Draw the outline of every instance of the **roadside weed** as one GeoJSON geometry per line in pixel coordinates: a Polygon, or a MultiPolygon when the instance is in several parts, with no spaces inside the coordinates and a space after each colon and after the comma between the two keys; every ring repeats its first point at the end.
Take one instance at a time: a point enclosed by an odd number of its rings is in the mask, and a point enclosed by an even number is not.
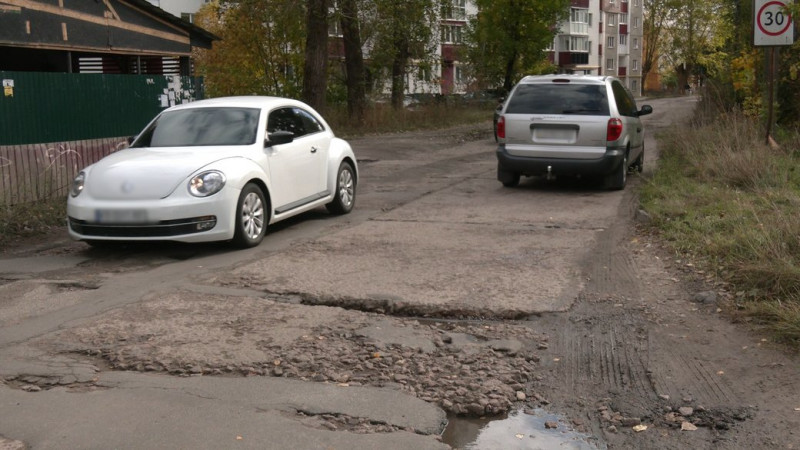
{"type": "Polygon", "coordinates": [[[748,320],[772,331],[777,340],[795,344],[800,343],[800,219],[800,175],[796,169],[800,163],[800,138],[796,135],[783,135],[779,146],[766,146],[760,125],[740,113],[734,111],[719,115],[715,121],[707,121],[694,127],[677,129],[659,135],[660,158],[659,168],[643,187],[641,202],[654,219],[654,223],[673,250],[692,257],[725,282],[731,283],[734,294],[734,311],[743,313],[748,320]]]}

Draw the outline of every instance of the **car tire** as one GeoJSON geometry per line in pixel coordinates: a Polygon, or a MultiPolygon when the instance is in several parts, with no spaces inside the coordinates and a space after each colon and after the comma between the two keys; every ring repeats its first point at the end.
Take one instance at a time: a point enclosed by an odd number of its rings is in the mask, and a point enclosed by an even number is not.
{"type": "Polygon", "coordinates": [[[640,154],[637,158],[633,165],[638,173],[642,173],[643,172],[644,164],[644,148],[643,146],[640,154]]]}
{"type": "Polygon", "coordinates": [[[502,183],[504,187],[514,187],[518,185],[520,180],[520,174],[509,171],[503,169],[498,166],[497,173],[497,179],[502,183]]]}
{"type": "Polygon", "coordinates": [[[349,213],[353,209],[356,196],[356,181],[354,169],[351,164],[347,162],[343,162],[339,168],[336,179],[335,194],[333,200],[325,206],[331,214],[341,215],[349,213]]]}
{"type": "Polygon", "coordinates": [[[605,185],[607,189],[614,190],[620,190],[624,189],[627,181],[628,163],[628,152],[626,152],[620,165],[610,174],[605,177],[605,185]]]}
{"type": "Polygon", "coordinates": [[[249,248],[258,245],[263,239],[265,235],[268,222],[267,203],[263,192],[255,183],[247,183],[241,191],[237,204],[234,237],[232,242],[236,247],[243,248],[249,248]]]}

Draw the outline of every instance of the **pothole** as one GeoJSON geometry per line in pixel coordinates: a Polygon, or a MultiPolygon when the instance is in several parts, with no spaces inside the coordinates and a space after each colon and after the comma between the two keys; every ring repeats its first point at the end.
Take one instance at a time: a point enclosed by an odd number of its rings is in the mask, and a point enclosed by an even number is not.
{"type": "Polygon", "coordinates": [[[451,305],[427,305],[408,302],[399,297],[383,296],[378,295],[367,298],[358,298],[335,296],[320,296],[301,293],[281,293],[267,292],[267,298],[279,303],[298,304],[310,306],[326,306],[342,308],[347,310],[379,314],[397,317],[417,319],[451,319],[463,321],[508,320],[516,321],[528,319],[533,315],[529,312],[511,309],[502,310],[485,308],[455,307],[451,305]]]}
{"type": "Polygon", "coordinates": [[[442,441],[452,447],[463,450],[494,450],[498,449],[515,450],[537,450],[562,449],[589,450],[606,449],[607,447],[601,440],[593,436],[576,430],[575,425],[561,416],[539,409],[517,409],[505,416],[486,418],[469,418],[450,416],[450,421],[442,436],[442,441]]]}

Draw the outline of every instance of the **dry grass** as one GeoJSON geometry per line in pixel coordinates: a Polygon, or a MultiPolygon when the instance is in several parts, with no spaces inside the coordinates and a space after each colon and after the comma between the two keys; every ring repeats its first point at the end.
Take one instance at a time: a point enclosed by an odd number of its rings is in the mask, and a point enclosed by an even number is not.
{"type": "Polygon", "coordinates": [[[412,109],[394,110],[389,104],[375,104],[369,107],[362,123],[355,123],[348,116],[346,111],[342,108],[331,110],[325,115],[326,119],[339,136],[347,137],[394,132],[444,128],[464,124],[490,121],[493,113],[493,106],[489,105],[477,106],[466,106],[432,103],[412,109]]]}
{"type": "Polygon", "coordinates": [[[657,225],[674,249],[700,260],[735,287],[737,305],[753,322],[771,329],[778,340],[800,344],[800,202],[800,174],[796,168],[800,162],[800,137],[796,134],[783,136],[779,147],[767,146],[759,124],[735,111],[719,115],[715,121],[709,121],[688,129],[674,130],[661,136],[660,146],[662,151],[659,169],[642,191],[642,204],[654,216],[657,225]]]}

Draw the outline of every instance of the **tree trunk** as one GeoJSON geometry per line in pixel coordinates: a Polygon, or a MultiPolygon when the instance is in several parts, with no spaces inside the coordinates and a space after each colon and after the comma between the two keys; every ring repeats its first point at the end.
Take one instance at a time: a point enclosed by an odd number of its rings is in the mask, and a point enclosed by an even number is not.
{"type": "Polygon", "coordinates": [[[363,121],[366,104],[365,72],[359,26],[357,5],[355,0],[340,0],[339,4],[341,9],[341,23],[344,47],[348,112],[350,117],[358,123],[363,121]]]}
{"type": "Polygon", "coordinates": [[[405,94],[405,79],[407,63],[410,55],[407,41],[402,40],[395,43],[395,55],[392,64],[392,80],[391,103],[394,109],[401,109],[403,106],[403,102],[405,94]]]}
{"type": "Polygon", "coordinates": [[[322,114],[325,108],[327,81],[328,51],[327,47],[328,29],[328,0],[307,0],[307,27],[306,50],[302,96],[303,100],[322,114]]]}

